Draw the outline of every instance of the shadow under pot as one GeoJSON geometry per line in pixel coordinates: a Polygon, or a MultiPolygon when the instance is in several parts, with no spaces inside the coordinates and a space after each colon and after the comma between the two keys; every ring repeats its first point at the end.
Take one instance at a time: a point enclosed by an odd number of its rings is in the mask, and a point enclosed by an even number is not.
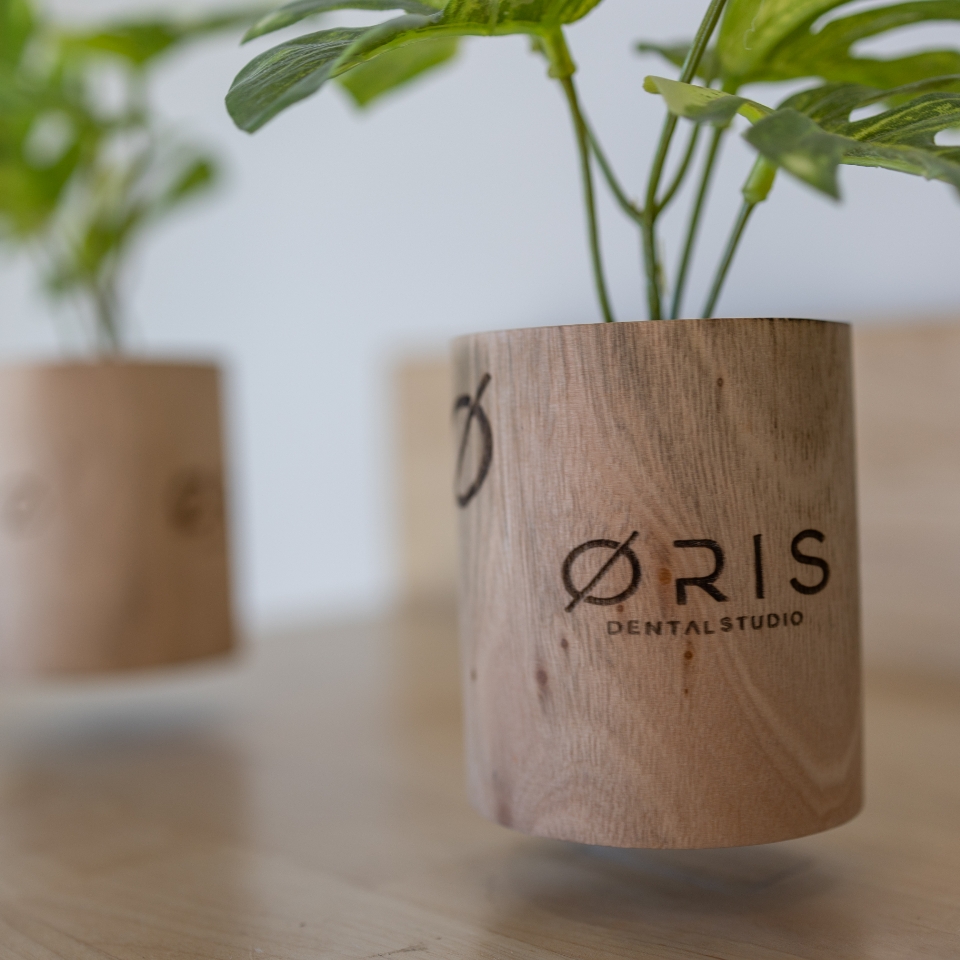
{"type": "Polygon", "coordinates": [[[454,343],[461,548],[461,638],[470,796],[488,818],[526,833],[607,846],[687,848],[759,844],[811,834],[847,822],[862,805],[859,591],[850,333],[846,324],[788,319],[725,319],[583,325],[507,331],[464,337],[454,343]]]}
{"type": "Polygon", "coordinates": [[[0,677],[103,672],[176,663],[224,653],[234,644],[224,498],[219,373],[213,365],[108,361],[13,367],[0,370],[0,677]]]}

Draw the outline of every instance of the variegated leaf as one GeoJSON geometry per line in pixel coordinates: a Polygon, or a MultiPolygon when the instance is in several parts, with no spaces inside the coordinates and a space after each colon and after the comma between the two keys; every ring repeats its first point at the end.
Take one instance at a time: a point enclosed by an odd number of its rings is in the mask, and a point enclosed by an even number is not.
{"type": "Polygon", "coordinates": [[[436,37],[391,50],[350,70],[337,79],[358,106],[364,107],[385,94],[394,91],[434,68],[450,61],[457,55],[460,41],[455,37],[436,37]]]}
{"type": "Polygon", "coordinates": [[[960,148],[937,145],[935,136],[943,130],[960,127],[960,76],[950,75],[883,91],[854,84],[828,84],[791,96],[775,111],[744,98],[709,89],[656,78],[647,78],[646,89],[662,94],[671,112],[698,122],[724,123],[740,112],[754,124],[744,137],[765,159],[834,198],[839,196],[836,171],[840,164],[877,167],[945,181],[960,189],[960,148]],[[851,120],[852,112],[887,101],[899,101],[897,105],[865,119],[851,120]]]}
{"type": "Polygon", "coordinates": [[[236,77],[226,99],[227,109],[237,126],[249,132],[257,130],[282,110],[314,93],[333,75],[338,60],[355,41],[368,32],[366,28],[336,28],[307,35],[270,49],[247,64],[236,77]]]}
{"type": "Polygon", "coordinates": [[[772,113],[771,109],[749,99],[705,87],[648,75],[644,82],[645,91],[661,95],[672,114],[697,122],[726,126],[738,113],[755,122],[772,113]]]}
{"type": "MultiPolygon", "coordinates": [[[[236,78],[227,97],[228,110],[238,126],[249,132],[257,130],[282,110],[314,93],[326,82],[389,52],[413,43],[441,37],[487,36],[525,34],[541,38],[549,51],[554,36],[562,26],[580,19],[596,6],[601,0],[448,0],[443,9],[430,15],[407,14],[368,28],[358,28],[352,31],[322,31],[279,46],[257,57],[236,78]],[[343,45],[347,32],[353,32],[353,42],[343,45]]],[[[564,68],[572,73],[573,67],[565,64],[564,68]]]]}
{"type": "MultiPolygon", "coordinates": [[[[730,0],[721,27],[716,51],[711,50],[697,75],[706,82],[719,77],[725,90],[734,92],[747,83],[784,81],[814,76],[828,82],[856,83],[880,88],[897,86],[945,74],[960,73],[960,50],[936,49],[883,59],[856,54],[856,44],[915,24],[960,21],[960,0],[906,0],[844,15],[842,9],[853,1],[847,0],[730,0]],[[822,25],[823,16],[836,14],[834,19],[822,25]]],[[[689,44],[658,45],[647,43],[639,45],[640,52],[655,52],[677,65],[683,62],[689,44]]]]}
{"type": "Polygon", "coordinates": [[[752,76],[768,61],[776,47],[795,32],[816,22],[821,16],[851,0],[729,0],[721,26],[718,39],[718,51],[724,78],[744,78],[752,76]]]}
{"type": "Polygon", "coordinates": [[[244,43],[259,37],[295,24],[307,18],[332,11],[348,9],[387,12],[396,10],[428,16],[436,12],[442,7],[442,3],[429,3],[418,0],[296,0],[269,13],[256,22],[247,32],[243,39],[244,43]]]}

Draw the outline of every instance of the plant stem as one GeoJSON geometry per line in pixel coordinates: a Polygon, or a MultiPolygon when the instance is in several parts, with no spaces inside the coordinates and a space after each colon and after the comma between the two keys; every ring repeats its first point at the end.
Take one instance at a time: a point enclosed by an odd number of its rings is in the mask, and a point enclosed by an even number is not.
{"type": "Polygon", "coordinates": [[[677,318],[681,311],[685,289],[702,215],[722,141],[727,128],[715,127],[701,177],[699,189],[690,216],[681,260],[675,286],[670,312],[671,318],[677,318]]]}
{"type": "MultiPolygon", "coordinates": [[[[648,301],[650,319],[661,319],[660,267],[657,255],[656,221],[664,206],[656,201],[663,171],[677,124],[677,117],[670,113],[666,118],[649,177],[644,209],[643,240],[648,301]]],[[[721,16],[727,0],[712,0],[700,25],[681,72],[680,81],[688,84],[693,79],[721,16]]]]}
{"type": "Polygon", "coordinates": [[[627,195],[620,184],[590,125],[586,123],[587,133],[591,148],[607,183],[616,200],[626,215],[638,223],[642,223],[643,213],[627,195]]]}
{"type": "Polygon", "coordinates": [[[680,82],[689,83],[693,80],[721,16],[727,0],[711,0],[711,3],[698,30],[681,72],[680,82]]]}
{"type": "Polygon", "coordinates": [[[684,181],[691,162],[695,154],[701,130],[701,124],[693,124],[686,151],[671,184],[658,203],[661,210],[668,206],[684,181]]]}
{"type": "Polygon", "coordinates": [[[116,308],[116,297],[108,284],[93,284],[90,289],[95,308],[99,349],[102,354],[118,354],[121,348],[116,308]]]}
{"type": "Polygon", "coordinates": [[[597,295],[605,322],[614,322],[604,275],[596,210],[591,164],[590,135],[582,113],[572,75],[559,78],[567,97],[573,119],[580,156],[583,187],[593,271],[597,295]]]}
{"type": "Polygon", "coordinates": [[[719,297],[745,228],[753,211],[758,202],[745,199],[742,205],[730,237],[723,257],[717,271],[710,294],[702,314],[704,318],[712,318],[719,297]]]}

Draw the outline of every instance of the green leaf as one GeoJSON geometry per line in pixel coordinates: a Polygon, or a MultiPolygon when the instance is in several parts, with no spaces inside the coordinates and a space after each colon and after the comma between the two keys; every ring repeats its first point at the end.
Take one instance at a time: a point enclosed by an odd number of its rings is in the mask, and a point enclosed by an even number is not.
{"type": "Polygon", "coordinates": [[[806,77],[818,77],[828,82],[858,83],[876,87],[894,87],[933,76],[960,72],[960,52],[953,50],[934,50],[888,59],[855,56],[852,49],[861,41],[917,24],[960,20],[960,0],[909,0],[837,17],[821,27],[823,16],[848,4],[852,0],[731,0],[721,25],[718,43],[720,74],[724,88],[731,91],[751,82],[777,82],[806,77]]]}
{"type": "Polygon", "coordinates": [[[772,113],[771,109],[751,100],[705,87],[648,75],[644,82],[644,89],[662,96],[671,113],[698,123],[709,123],[726,127],[739,112],[753,123],[772,113]]]}
{"type": "Polygon", "coordinates": [[[237,76],[227,98],[228,111],[240,128],[252,133],[282,110],[315,92],[327,81],[400,47],[438,37],[487,36],[525,34],[540,38],[551,62],[551,72],[564,71],[567,76],[573,69],[559,35],[561,26],[579,20],[592,10],[601,0],[448,0],[443,9],[430,15],[408,14],[368,28],[351,31],[322,31],[277,47],[256,58],[237,76]],[[354,33],[353,42],[344,47],[343,42],[348,32],[354,33]]]}
{"type": "MultiPolygon", "coordinates": [[[[747,141],[765,157],[816,188],[837,197],[836,170],[839,163],[882,168],[945,181],[960,190],[960,148],[937,146],[935,138],[940,131],[960,126],[960,93],[940,92],[925,93],[875,116],[857,121],[848,119],[853,110],[874,104],[894,92],[833,86],[824,90],[810,91],[789,99],[781,109],[758,123],[744,135],[747,141]],[[797,106],[806,106],[820,121],[798,110],[797,106]]],[[[956,77],[944,79],[946,85],[958,83],[956,77]]]]}
{"type": "Polygon", "coordinates": [[[234,81],[226,98],[228,112],[237,126],[248,132],[256,131],[285,108],[311,95],[330,78],[341,56],[360,38],[369,32],[367,28],[336,28],[307,35],[273,48],[260,55],[244,67],[234,81]]]}
{"type": "Polygon", "coordinates": [[[366,106],[379,97],[400,87],[428,71],[453,59],[458,54],[459,40],[455,37],[437,37],[391,50],[349,71],[338,78],[338,82],[344,87],[358,106],[366,106]]]}
{"type": "Polygon", "coordinates": [[[211,158],[201,157],[192,161],[182,170],[174,181],[159,197],[155,206],[155,212],[160,213],[211,188],[215,184],[217,177],[217,169],[211,158]]]}
{"type": "Polygon", "coordinates": [[[729,0],[718,35],[718,49],[723,76],[745,82],[745,78],[753,76],[769,59],[775,48],[795,31],[811,27],[821,16],[851,0],[729,0]]]}
{"type": "Polygon", "coordinates": [[[295,0],[266,15],[259,20],[248,30],[243,39],[244,43],[259,37],[285,28],[312,16],[336,10],[349,9],[377,11],[403,10],[408,13],[424,15],[428,16],[436,13],[441,5],[424,3],[417,0],[295,0]]]}
{"type": "Polygon", "coordinates": [[[766,80],[792,79],[807,76],[819,76],[830,81],[859,83],[879,87],[898,86],[931,76],[960,72],[960,52],[949,50],[932,51],[886,60],[851,56],[851,49],[858,42],[918,23],[960,21],[960,1],[952,0],[916,0],[869,10],[832,21],[816,32],[804,28],[778,47],[755,79],[766,80]]]}
{"type": "Polygon", "coordinates": [[[837,179],[837,168],[843,162],[844,146],[843,139],[826,132],[812,119],[792,109],[782,109],[767,117],[745,133],[745,139],[768,160],[835,199],[840,197],[837,179]]]}
{"type": "Polygon", "coordinates": [[[834,129],[848,122],[853,111],[885,103],[899,106],[927,93],[960,93],[960,74],[932,78],[898,87],[880,90],[856,84],[824,84],[793,95],[781,103],[779,109],[794,109],[810,117],[828,129],[834,129]]]}

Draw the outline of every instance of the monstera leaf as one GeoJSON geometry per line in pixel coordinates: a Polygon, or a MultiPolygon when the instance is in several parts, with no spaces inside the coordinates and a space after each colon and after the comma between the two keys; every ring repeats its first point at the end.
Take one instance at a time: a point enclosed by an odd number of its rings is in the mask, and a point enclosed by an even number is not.
{"type": "Polygon", "coordinates": [[[755,124],[744,136],[764,159],[832,197],[838,197],[837,171],[840,164],[877,167],[945,181],[960,190],[960,148],[937,145],[936,134],[960,125],[960,75],[938,77],[897,88],[882,90],[854,84],[827,84],[793,95],[775,111],[737,96],[653,77],[647,79],[644,87],[663,96],[670,111],[699,123],[725,124],[738,112],[755,124]],[[852,112],[892,102],[896,105],[865,119],[851,121],[852,112]],[[690,86],[689,92],[675,89],[690,86]]]}
{"type": "Polygon", "coordinates": [[[442,3],[430,3],[417,0],[295,0],[265,15],[252,25],[243,38],[245,42],[293,25],[305,19],[325,13],[338,10],[349,9],[385,12],[400,10],[409,13],[430,16],[442,8],[442,3]]]}
{"type": "Polygon", "coordinates": [[[458,37],[437,37],[393,49],[352,69],[338,78],[338,82],[349,94],[357,106],[364,107],[385,94],[395,90],[434,68],[450,61],[458,54],[460,41],[458,37]]]}
{"type": "MultiPolygon", "coordinates": [[[[942,131],[960,125],[960,92],[925,92],[869,118],[851,122],[850,113],[893,97],[900,98],[914,91],[922,84],[891,91],[879,91],[855,85],[833,85],[790,97],[777,112],[756,124],[746,135],[747,141],[770,161],[831,196],[839,197],[836,179],[838,165],[845,164],[883,168],[949,182],[960,192],[960,148],[937,145],[935,138],[942,131]]],[[[960,77],[943,78],[943,86],[960,90],[960,77]]]]}
{"type": "MultiPolygon", "coordinates": [[[[441,38],[525,34],[538,39],[551,62],[551,69],[558,75],[572,74],[573,66],[565,56],[565,47],[556,40],[560,28],[587,15],[601,0],[449,0],[441,11],[414,0],[350,0],[296,0],[252,28],[251,35],[258,36],[326,10],[348,7],[363,9],[404,9],[407,13],[372,27],[326,29],[288,42],[259,55],[238,74],[227,97],[227,107],[237,126],[251,133],[288,107],[312,94],[329,81],[389,53],[425,41],[441,38]]],[[[407,79],[402,69],[397,76],[407,79]]]]}
{"type": "MultiPolygon", "coordinates": [[[[720,30],[716,48],[710,51],[697,74],[706,83],[719,79],[724,90],[734,92],[747,83],[784,81],[814,76],[828,82],[856,83],[880,88],[903,85],[930,77],[960,72],[960,51],[945,49],[928,51],[891,59],[856,56],[852,51],[857,43],[915,24],[960,21],[960,0],[907,0],[845,15],[839,10],[853,0],[730,0],[720,30]],[[820,21],[837,10],[838,15],[824,25],[820,21]]],[[[682,64],[690,44],[660,45],[642,42],[637,50],[656,53],[677,65],[682,64]]]]}
{"type": "Polygon", "coordinates": [[[698,123],[709,123],[724,127],[739,113],[752,122],[756,122],[773,113],[773,110],[755,101],[709,88],[649,75],[643,83],[646,91],[661,95],[671,113],[698,123]]]}

